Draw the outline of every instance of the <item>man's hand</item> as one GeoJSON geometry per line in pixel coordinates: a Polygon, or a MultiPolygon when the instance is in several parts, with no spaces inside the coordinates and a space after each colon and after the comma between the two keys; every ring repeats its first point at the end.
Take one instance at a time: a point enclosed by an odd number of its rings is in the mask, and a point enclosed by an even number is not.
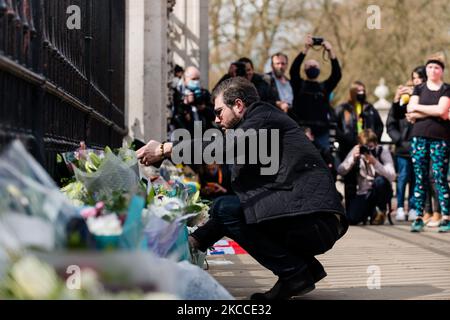
{"type": "Polygon", "coordinates": [[[373,165],[374,167],[375,165],[377,161],[377,160],[374,156],[370,154],[366,154],[365,157],[365,158],[369,164],[373,165]]]}
{"type": "Polygon", "coordinates": [[[324,41],[322,45],[325,48],[326,52],[327,50],[331,59],[335,59],[336,57],[336,56],[334,52],[333,48],[330,42],[328,41],[324,41]]]}
{"type": "Polygon", "coordinates": [[[143,165],[148,166],[149,166],[162,160],[164,156],[164,155],[161,151],[161,143],[157,141],[152,140],[145,146],[140,149],[136,152],[137,156],[137,157],[143,165]]]}
{"type": "Polygon", "coordinates": [[[283,112],[288,113],[289,111],[289,104],[287,102],[281,101],[277,101],[277,103],[276,103],[278,108],[280,108],[283,112]]]}
{"type": "Polygon", "coordinates": [[[353,156],[356,161],[361,155],[360,151],[360,147],[358,144],[353,150],[353,156]]]}
{"type": "Polygon", "coordinates": [[[332,50],[332,46],[330,42],[328,41],[324,41],[323,44],[322,44],[325,49],[325,50],[330,51],[332,50]]]}
{"type": "Polygon", "coordinates": [[[221,193],[222,194],[226,194],[227,192],[227,190],[217,183],[207,183],[207,185],[203,188],[203,192],[208,195],[221,193]]]}
{"type": "Polygon", "coordinates": [[[194,93],[189,91],[190,92],[186,94],[184,98],[184,104],[188,105],[193,104],[195,100],[194,93]]]}
{"type": "Polygon", "coordinates": [[[306,37],[305,42],[305,47],[303,51],[304,54],[306,55],[309,49],[313,47],[313,39],[312,35],[308,34],[306,37]]]}

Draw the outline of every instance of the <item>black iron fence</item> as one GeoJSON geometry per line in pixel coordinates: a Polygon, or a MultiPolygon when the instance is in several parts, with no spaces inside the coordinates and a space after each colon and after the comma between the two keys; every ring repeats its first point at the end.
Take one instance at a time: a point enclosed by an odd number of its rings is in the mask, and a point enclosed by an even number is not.
{"type": "Polygon", "coordinates": [[[24,141],[37,159],[43,163],[50,173],[54,176],[56,153],[74,149],[83,140],[90,146],[99,147],[107,145],[115,147],[120,145],[125,134],[124,125],[124,72],[125,50],[125,0],[0,0],[0,145],[4,145],[12,139],[19,138],[24,141]]]}

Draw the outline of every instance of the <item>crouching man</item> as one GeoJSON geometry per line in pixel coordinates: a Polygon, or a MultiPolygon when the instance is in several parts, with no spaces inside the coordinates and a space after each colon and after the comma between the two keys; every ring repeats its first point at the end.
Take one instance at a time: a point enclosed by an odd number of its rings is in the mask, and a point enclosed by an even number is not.
{"type": "MultiPolygon", "coordinates": [[[[282,111],[271,105],[261,102],[255,87],[244,78],[232,78],[221,83],[213,92],[213,98],[215,105],[216,121],[226,132],[231,129],[254,130],[259,133],[265,131],[278,131],[277,149],[272,142],[270,150],[278,150],[279,162],[278,170],[273,174],[267,174],[262,163],[245,164],[237,163],[232,164],[232,188],[237,196],[227,196],[217,199],[212,206],[209,221],[192,234],[189,240],[191,244],[200,250],[205,251],[224,236],[234,240],[262,265],[278,276],[278,280],[272,289],[265,293],[255,293],[250,298],[256,300],[279,300],[301,295],[315,289],[315,284],[327,275],[323,267],[315,257],[328,251],[346,233],[348,226],[332,176],[316,148],[307,138],[299,126],[282,111]]],[[[178,145],[151,141],[136,153],[142,164],[148,165],[159,162],[165,157],[171,157],[178,145]]],[[[207,142],[202,143],[203,150],[209,146],[207,142]]],[[[246,144],[246,148],[251,148],[251,144],[246,144]]],[[[225,147],[225,153],[231,151],[225,147]]],[[[239,159],[239,150],[235,160],[239,159]]]]}

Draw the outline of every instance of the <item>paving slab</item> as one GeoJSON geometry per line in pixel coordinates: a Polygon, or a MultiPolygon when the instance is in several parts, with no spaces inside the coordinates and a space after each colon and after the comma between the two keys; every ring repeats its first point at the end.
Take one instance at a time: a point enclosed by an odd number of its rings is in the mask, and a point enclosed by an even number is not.
{"type": "MultiPolygon", "coordinates": [[[[436,229],[427,228],[423,233],[418,234],[409,232],[409,224],[401,223],[393,226],[363,226],[351,227],[345,237],[338,242],[333,249],[323,255],[317,257],[323,264],[329,276],[316,285],[316,290],[304,296],[295,299],[308,300],[416,300],[450,300],[450,234],[439,234],[436,229]]],[[[252,293],[268,291],[278,279],[270,271],[262,267],[249,255],[208,256],[209,266],[209,271],[237,300],[246,300],[252,293]]]]}

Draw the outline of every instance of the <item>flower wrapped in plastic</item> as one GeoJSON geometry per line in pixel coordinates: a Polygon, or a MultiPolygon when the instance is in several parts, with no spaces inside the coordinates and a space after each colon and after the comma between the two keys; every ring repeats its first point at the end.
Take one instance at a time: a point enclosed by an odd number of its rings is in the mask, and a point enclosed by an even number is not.
{"type": "Polygon", "coordinates": [[[209,209],[208,205],[199,201],[199,191],[194,194],[190,194],[188,187],[179,181],[176,181],[171,185],[167,183],[161,177],[153,183],[154,188],[151,193],[148,200],[149,205],[145,213],[147,217],[147,223],[144,231],[149,249],[161,257],[166,257],[173,254],[179,260],[191,260],[188,239],[188,227],[193,226],[207,219],[209,209]]]}
{"type": "MultiPolygon", "coordinates": [[[[26,150],[21,142],[13,141],[0,156],[0,215],[10,214],[23,215],[22,220],[32,216],[35,219],[39,219],[50,224],[54,234],[54,246],[61,248],[67,246],[70,231],[68,226],[78,224],[80,233],[83,233],[86,229],[80,216],[79,211],[60,191],[58,187],[47,173],[26,150]]],[[[7,218],[11,221],[12,217],[7,218]]],[[[86,232],[82,235],[87,236],[86,232]]],[[[87,237],[84,240],[88,241],[87,237]]]]}
{"type": "Polygon", "coordinates": [[[137,193],[139,184],[138,169],[138,162],[135,153],[130,150],[120,149],[117,156],[108,148],[106,147],[103,158],[99,157],[94,153],[88,153],[90,161],[86,161],[85,170],[81,167],[73,166],[76,179],[84,185],[87,191],[91,193],[106,192],[110,192],[116,190],[126,190],[131,193],[137,193]]]}

